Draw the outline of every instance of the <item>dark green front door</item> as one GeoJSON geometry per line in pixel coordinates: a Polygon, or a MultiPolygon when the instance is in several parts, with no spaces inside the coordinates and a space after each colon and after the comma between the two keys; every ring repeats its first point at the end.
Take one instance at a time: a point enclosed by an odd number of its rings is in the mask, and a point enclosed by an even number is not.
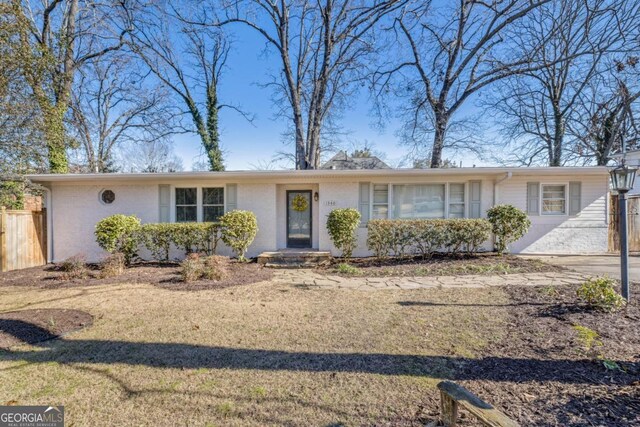
{"type": "Polygon", "coordinates": [[[312,237],[311,233],[312,225],[312,198],[310,190],[293,191],[287,191],[287,248],[312,248],[312,237]]]}

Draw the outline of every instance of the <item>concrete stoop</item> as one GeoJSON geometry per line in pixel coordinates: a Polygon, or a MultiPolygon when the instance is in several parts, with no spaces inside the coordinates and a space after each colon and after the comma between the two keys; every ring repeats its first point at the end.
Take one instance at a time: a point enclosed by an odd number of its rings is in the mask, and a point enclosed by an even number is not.
{"type": "Polygon", "coordinates": [[[277,268],[302,268],[313,267],[329,263],[331,259],[331,253],[327,251],[307,250],[287,249],[270,252],[264,252],[259,255],[257,261],[266,267],[277,268]]]}

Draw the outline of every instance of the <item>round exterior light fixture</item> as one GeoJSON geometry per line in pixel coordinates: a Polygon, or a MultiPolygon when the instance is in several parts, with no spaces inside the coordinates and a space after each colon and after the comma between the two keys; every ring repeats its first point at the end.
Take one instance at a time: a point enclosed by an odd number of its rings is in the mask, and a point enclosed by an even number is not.
{"type": "Polygon", "coordinates": [[[637,169],[623,164],[609,171],[610,175],[611,185],[612,189],[620,193],[625,193],[632,189],[634,185],[637,169]]]}
{"type": "Polygon", "coordinates": [[[114,202],[115,200],[115,193],[111,190],[106,189],[106,190],[101,191],[100,196],[100,201],[104,204],[110,204],[114,202]]]}

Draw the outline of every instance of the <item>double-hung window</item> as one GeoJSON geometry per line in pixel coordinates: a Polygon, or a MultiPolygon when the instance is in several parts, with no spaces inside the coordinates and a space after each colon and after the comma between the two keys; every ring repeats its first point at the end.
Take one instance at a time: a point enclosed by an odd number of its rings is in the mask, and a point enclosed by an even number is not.
{"type": "Polygon", "coordinates": [[[414,218],[418,219],[423,218],[445,218],[445,184],[424,184],[422,185],[393,185],[393,202],[394,218],[414,218]]]}
{"type": "Polygon", "coordinates": [[[566,212],[566,185],[548,185],[542,184],[542,215],[564,215],[566,212]]]}
{"type": "Polygon", "coordinates": [[[224,188],[221,187],[217,188],[202,188],[203,195],[202,200],[202,217],[204,222],[216,222],[224,213],[224,188]]]}
{"type": "Polygon", "coordinates": [[[373,187],[373,193],[372,216],[373,219],[388,219],[388,206],[389,188],[387,184],[375,184],[373,187]]]}
{"type": "Polygon", "coordinates": [[[465,214],[465,183],[450,183],[449,186],[449,203],[448,218],[464,218],[465,214]]]}
{"type": "Polygon", "coordinates": [[[193,222],[197,221],[197,188],[175,188],[176,204],[176,222],[193,222]]]}

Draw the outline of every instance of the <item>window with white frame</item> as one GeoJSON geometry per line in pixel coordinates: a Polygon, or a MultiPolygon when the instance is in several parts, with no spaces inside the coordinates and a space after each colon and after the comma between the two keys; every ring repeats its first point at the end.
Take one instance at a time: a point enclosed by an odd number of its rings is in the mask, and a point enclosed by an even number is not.
{"type": "Polygon", "coordinates": [[[224,213],[224,188],[220,187],[214,188],[202,188],[202,220],[205,222],[216,222],[224,213]]]}
{"type": "Polygon", "coordinates": [[[373,193],[372,216],[373,219],[388,219],[388,206],[389,188],[387,184],[375,184],[373,187],[373,193]]]}
{"type": "Polygon", "coordinates": [[[394,218],[445,218],[445,184],[424,184],[422,185],[393,185],[393,213],[394,218]]]}
{"type": "Polygon", "coordinates": [[[465,183],[450,183],[449,186],[449,203],[448,218],[464,218],[465,214],[465,183]]]}
{"type": "Polygon", "coordinates": [[[175,188],[176,222],[193,222],[197,221],[197,188],[175,188]]]}
{"type": "Polygon", "coordinates": [[[566,213],[566,186],[561,184],[559,185],[548,185],[542,184],[542,215],[562,215],[566,213]]]}

